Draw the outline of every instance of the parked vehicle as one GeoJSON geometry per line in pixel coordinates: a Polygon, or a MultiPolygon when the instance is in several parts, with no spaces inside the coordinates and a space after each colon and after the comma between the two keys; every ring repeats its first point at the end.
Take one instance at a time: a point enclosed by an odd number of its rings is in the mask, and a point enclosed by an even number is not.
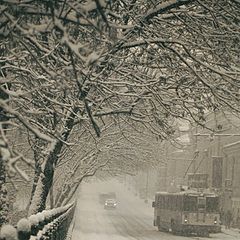
{"type": "Polygon", "coordinates": [[[158,192],[155,195],[155,200],[152,205],[154,208],[154,226],[157,226],[159,231],[169,231],[173,233],[183,235],[196,234],[199,236],[209,236],[209,233],[217,232],[221,231],[220,223],[219,200],[219,196],[214,193],[206,192],[200,192],[192,190],[188,190],[176,193],[158,192]]]}

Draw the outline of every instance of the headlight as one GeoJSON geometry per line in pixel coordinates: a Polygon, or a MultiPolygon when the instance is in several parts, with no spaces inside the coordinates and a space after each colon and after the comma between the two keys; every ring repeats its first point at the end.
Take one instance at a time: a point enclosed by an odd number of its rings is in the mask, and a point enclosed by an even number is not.
{"type": "Polygon", "coordinates": [[[184,222],[187,223],[188,221],[189,220],[185,219],[184,222]]]}
{"type": "Polygon", "coordinates": [[[214,224],[217,224],[217,221],[215,219],[214,224]]]}

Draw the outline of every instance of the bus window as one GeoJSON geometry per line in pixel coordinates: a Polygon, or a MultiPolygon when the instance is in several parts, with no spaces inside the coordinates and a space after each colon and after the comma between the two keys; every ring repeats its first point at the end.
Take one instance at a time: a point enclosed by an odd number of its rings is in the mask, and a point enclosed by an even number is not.
{"type": "Polygon", "coordinates": [[[219,198],[217,197],[207,197],[206,202],[206,208],[207,212],[218,212],[219,210],[219,198]]]}
{"type": "Polygon", "coordinates": [[[165,196],[165,202],[166,206],[165,204],[166,209],[170,209],[170,205],[169,198],[168,196],[165,196]]]}
{"type": "Polygon", "coordinates": [[[172,210],[176,210],[176,204],[177,204],[176,200],[176,196],[173,196],[171,204],[171,208],[172,210]]]}
{"type": "Polygon", "coordinates": [[[162,208],[163,200],[162,202],[162,198],[159,194],[158,199],[158,208],[162,208]]]}
{"type": "Polygon", "coordinates": [[[162,196],[158,196],[158,205],[159,203],[158,207],[160,208],[163,208],[163,203],[162,196]]]}
{"type": "Polygon", "coordinates": [[[161,201],[163,210],[165,207],[165,196],[162,196],[161,201]]]}
{"type": "Polygon", "coordinates": [[[174,211],[178,209],[176,208],[177,206],[176,196],[173,196],[172,201],[171,205],[172,203],[172,210],[174,210],[174,211]]]}
{"type": "Polygon", "coordinates": [[[197,197],[193,196],[185,196],[184,199],[183,207],[184,211],[197,211],[197,197]]]}
{"type": "Polygon", "coordinates": [[[165,207],[164,195],[163,197],[162,195],[161,200],[161,208],[164,209],[165,207]]]}
{"type": "Polygon", "coordinates": [[[177,199],[177,208],[178,210],[182,210],[182,196],[178,196],[177,199]]]}
{"type": "Polygon", "coordinates": [[[179,210],[179,207],[178,196],[175,196],[175,200],[174,198],[175,204],[175,209],[173,210],[179,210]]]}
{"type": "Polygon", "coordinates": [[[169,210],[173,210],[173,203],[174,199],[173,198],[174,196],[171,197],[171,195],[168,199],[168,208],[169,210]]]}
{"type": "Polygon", "coordinates": [[[169,209],[169,205],[168,196],[164,196],[164,207],[165,209],[169,209]]]}
{"type": "Polygon", "coordinates": [[[206,198],[204,197],[198,197],[198,209],[205,209],[206,207],[206,198]]]}

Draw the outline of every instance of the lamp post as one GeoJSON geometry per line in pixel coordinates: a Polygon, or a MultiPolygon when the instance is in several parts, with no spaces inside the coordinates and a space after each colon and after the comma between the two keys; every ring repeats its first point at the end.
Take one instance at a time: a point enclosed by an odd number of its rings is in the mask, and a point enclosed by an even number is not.
{"type": "Polygon", "coordinates": [[[149,170],[147,167],[146,178],[146,190],[145,203],[148,203],[148,195],[149,181],[149,170]]]}

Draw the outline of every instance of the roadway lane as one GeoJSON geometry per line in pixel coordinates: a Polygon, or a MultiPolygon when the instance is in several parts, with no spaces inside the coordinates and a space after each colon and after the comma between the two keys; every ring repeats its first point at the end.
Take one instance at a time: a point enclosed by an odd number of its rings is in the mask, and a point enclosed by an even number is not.
{"type": "MultiPolygon", "coordinates": [[[[170,240],[203,239],[205,238],[190,237],[176,236],[169,233],[158,232],[156,228],[152,226],[153,216],[153,209],[150,207],[151,203],[146,204],[124,188],[119,182],[98,182],[96,183],[85,183],[83,184],[79,193],[79,198],[75,216],[75,223],[72,240],[160,240],[170,240]],[[98,193],[109,192],[111,191],[116,192],[118,201],[119,202],[116,210],[105,210],[98,200],[98,193]]],[[[233,240],[240,239],[240,233],[229,230],[227,233],[212,234],[210,239],[219,240],[233,240]]]]}

